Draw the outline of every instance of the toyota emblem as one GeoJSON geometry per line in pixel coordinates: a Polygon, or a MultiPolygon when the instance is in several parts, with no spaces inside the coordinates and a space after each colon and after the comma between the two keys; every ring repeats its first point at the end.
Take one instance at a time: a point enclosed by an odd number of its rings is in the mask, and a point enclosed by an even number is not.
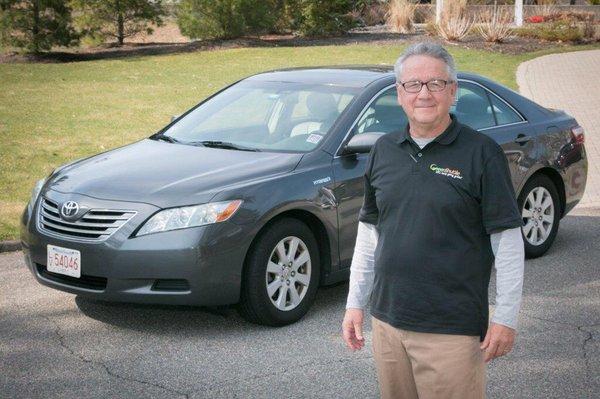
{"type": "Polygon", "coordinates": [[[78,213],[79,209],[79,205],[74,201],[68,201],[62,205],[61,212],[62,216],[63,216],[67,218],[75,216],[78,213]]]}

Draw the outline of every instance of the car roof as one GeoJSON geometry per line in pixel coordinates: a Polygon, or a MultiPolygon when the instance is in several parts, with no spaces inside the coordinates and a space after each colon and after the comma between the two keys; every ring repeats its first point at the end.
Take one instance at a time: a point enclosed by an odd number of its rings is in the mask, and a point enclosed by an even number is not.
{"type": "MultiPolygon", "coordinates": [[[[264,82],[284,82],[314,84],[322,84],[343,86],[350,87],[364,87],[380,79],[393,77],[393,66],[389,65],[343,65],[339,66],[330,66],[304,67],[280,69],[257,74],[244,79],[245,81],[264,82]]],[[[482,80],[482,76],[470,73],[458,72],[458,79],[482,80]]]]}

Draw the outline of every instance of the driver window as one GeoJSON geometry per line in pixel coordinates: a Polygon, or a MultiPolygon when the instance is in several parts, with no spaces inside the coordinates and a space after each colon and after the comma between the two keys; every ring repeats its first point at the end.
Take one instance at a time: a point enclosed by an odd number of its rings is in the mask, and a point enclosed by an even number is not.
{"type": "Polygon", "coordinates": [[[398,103],[396,88],[392,87],[381,94],[376,100],[371,103],[358,122],[356,129],[356,134],[371,132],[388,133],[404,129],[408,121],[405,113],[398,103]]]}

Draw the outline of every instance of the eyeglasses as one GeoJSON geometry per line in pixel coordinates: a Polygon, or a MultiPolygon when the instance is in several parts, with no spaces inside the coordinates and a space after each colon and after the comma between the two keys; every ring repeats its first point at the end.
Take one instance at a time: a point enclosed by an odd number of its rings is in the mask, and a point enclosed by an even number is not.
{"type": "Polygon", "coordinates": [[[419,93],[424,85],[426,86],[429,92],[438,92],[443,91],[448,84],[455,82],[451,80],[434,79],[426,82],[422,82],[418,80],[397,83],[402,86],[406,92],[411,93],[419,93]]]}

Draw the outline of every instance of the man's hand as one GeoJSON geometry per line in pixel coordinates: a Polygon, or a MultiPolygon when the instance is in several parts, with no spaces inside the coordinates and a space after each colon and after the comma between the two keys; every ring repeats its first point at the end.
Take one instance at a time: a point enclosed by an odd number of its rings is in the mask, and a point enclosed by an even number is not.
{"type": "Polygon", "coordinates": [[[480,347],[485,353],[484,359],[486,363],[495,358],[508,354],[512,349],[517,331],[509,327],[491,322],[486,335],[480,347]]]}
{"type": "Polygon", "coordinates": [[[346,311],[342,325],[343,338],[348,347],[353,350],[360,350],[364,345],[364,338],[362,332],[364,313],[362,309],[350,308],[346,310],[346,311]]]}

